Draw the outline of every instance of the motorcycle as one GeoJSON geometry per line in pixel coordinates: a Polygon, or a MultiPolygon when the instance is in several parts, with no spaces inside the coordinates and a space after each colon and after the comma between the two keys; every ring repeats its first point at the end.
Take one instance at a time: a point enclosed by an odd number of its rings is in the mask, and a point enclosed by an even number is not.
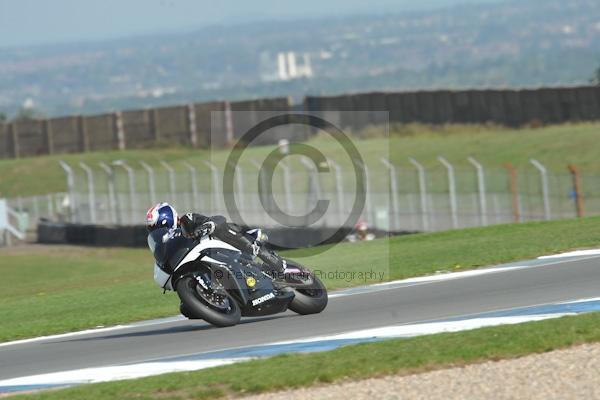
{"type": "MultiPolygon", "coordinates": [[[[181,301],[181,313],[191,319],[202,319],[217,327],[235,326],[243,316],[262,316],[285,312],[288,309],[302,315],[319,313],[325,309],[328,300],[327,291],[323,283],[307,268],[290,260],[285,260],[286,268],[285,273],[281,274],[270,273],[254,261],[254,255],[242,252],[229,244],[210,235],[205,235],[196,239],[186,238],[176,232],[157,232],[149,235],[148,244],[155,256],[165,261],[160,267],[157,261],[154,267],[154,281],[165,290],[176,291],[181,301]]],[[[259,239],[262,234],[261,230],[256,229],[245,232],[255,240],[259,239]]]]}

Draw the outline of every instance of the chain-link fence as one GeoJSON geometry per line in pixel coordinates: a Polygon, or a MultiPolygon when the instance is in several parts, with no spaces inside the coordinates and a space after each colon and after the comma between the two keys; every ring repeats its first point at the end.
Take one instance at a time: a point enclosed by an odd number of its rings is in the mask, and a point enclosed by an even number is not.
{"type": "MultiPolygon", "coordinates": [[[[435,168],[425,168],[412,159],[412,168],[396,166],[383,159],[364,166],[365,185],[364,202],[359,215],[372,227],[388,231],[431,231],[525,221],[567,218],[583,215],[600,215],[600,176],[575,172],[560,174],[547,172],[543,165],[519,170],[510,168],[485,168],[472,159],[472,167],[456,167],[444,160],[435,168]]],[[[196,163],[128,163],[118,161],[109,164],[87,165],[63,165],[68,181],[69,192],[25,198],[9,199],[9,207],[25,215],[21,223],[33,228],[39,218],[66,222],[117,225],[144,224],[146,210],[159,201],[171,202],[181,212],[192,211],[230,216],[224,200],[223,187],[223,167],[200,161],[196,163]]],[[[327,201],[325,214],[311,226],[336,227],[353,223],[349,217],[358,193],[355,171],[348,165],[328,159],[327,171],[320,171],[305,161],[292,159],[281,163],[276,167],[270,180],[266,173],[261,173],[261,164],[251,161],[236,166],[234,181],[235,203],[245,224],[269,227],[281,226],[273,216],[276,209],[293,216],[305,216],[322,200],[327,201]]]]}

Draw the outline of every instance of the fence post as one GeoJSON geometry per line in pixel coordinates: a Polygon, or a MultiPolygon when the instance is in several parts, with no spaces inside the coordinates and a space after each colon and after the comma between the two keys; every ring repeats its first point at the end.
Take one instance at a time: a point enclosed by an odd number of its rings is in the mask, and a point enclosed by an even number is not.
{"type": "Polygon", "coordinates": [[[267,189],[264,182],[262,168],[259,162],[253,159],[249,161],[254,165],[257,170],[258,174],[257,173],[258,188],[257,199],[258,201],[257,206],[258,210],[257,215],[261,212],[268,214],[270,210],[266,210],[261,206],[263,203],[263,193],[267,193],[267,189]]]}
{"type": "MultiPolygon", "coordinates": [[[[309,174],[309,189],[311,196],[314,192],[315,197],[315,201],[317,204],[321,198],[322,200],[322,192],[319,179],[319,174],[317,168],[312,164],[305,157],[301,157],[301,161],[307,170],[309,174]]],[[[324,225],[326,223],[325,218],[321,218],[321,225],[324,225]]],[[[367,210],[371,209],[370,208],[369,201],[367,197],[367,210]]],[[[367,192],[368,195],[368,189],[367,192]]]]}
{"type": "Polygon", "coordinates": [[[458,228],[458,217],[457,208],[456,191],[456,187],[454,169],[452,165],[442,156],[438,156],[438,161],[443,164],[447,171],[449,191],[449,197],[450,207],[451,211],[452,225],[454,229],[458,228]]]}
{"type": "Polygon", "coordinates": [[[131,223],[135,224],[138,219],[136,217],[136,212],[137,200],[135,184],[135,173],[133,169],[122,160],[113,161],[113,165],[122,167],[126,172],[128,176],[128,183],[129,193],[130,207],[129,218],[131,223]]]}
{"type": "Polygon", "coordinates": [[[88,198],[90,217],[91,223],[95,224],[97,222],[96,219],[95,193],[93,172],[90,167],[85,164],[84,162],[80,162],[79,164],[81,168],[85,171],[87,178],[88,194],[88,198]]]}
{"type": "Polygon", "coordinates": [[[199,206],[200,202],[198,196],[197,177],[196,168],[189,163],[187,162],[182,163],[187,167],[190,174],[191,186],[192,194],[191,199],[192,197],[192,209],[193,209],[198,206],[199,206]]]}
{"type": "Polygon", "coordinates": [[[396,167],[392,164],[385,158],[381,158],[382,163],[388,168],[389,172],[390,186],[391,194],[392,208],[394,215],[394,229],[398,232],[400,228],[399,211],[399,204],[398,193],[397,180],[396,167]]]}
{"type": "Polygon", "coordinates": [[[286,204],[287,212],[290,213],[293,211],[292,199],[291,188],[291,181],[290,170],[288,165],[285,160],[281,160],[280,164],[283,170],[284,177],[283,178],[284,191],[285,195],[286,204]]]}
{"type": "Polygon", "coordinates": [[[113,169],[104,162],[100,162],[99,165],[107,174],[108,198],[111,220],[110,222],[113,224],[117,224],[117,220],[120,220],[120,211],[116,204],[118,204],[115,197],[115,190],[114,173],[113,169]]]}
{"type": "Polygon", "coordinates": [[[154,169],[144,161],[139,161],[139,162],[143,169],[147,172],[148,176],[148,186],[149,190],[150,200],[153,204],[157,202],[156,192],[155,185],[155,180],[154,169]]]}
{"type": "Polygon", "coordinates": [[[487,205],[486,196],[485,177],[483,168],[481,164],[473,157],[468,157],[468,161],[475,167],[477,175],[478,189],[479,204],[481,223],[482,226],[487,226],[487,205]]]}
{"type": "Polygon", "coordinates": [[[243,175],[243,171],[239,165],[236,165],[235,170],[236,178],[236,182],[237,186],[240,205],[239,209],[242,210],[246,206],[245,197],[244,186],[243,175]]]}
{"type": "Polygon", "coordinates": [[[345,209],[345,204],[343,186],[343,181],[341,172],[341,168],[338,163],[330,159],[328,159],[329,164],[333,167],[335,171],[336,187],[336,192],[338,212],[339,222],[344,222],[345,220],[343,213],[345,209]]]}
{"type": "Polygon", "coordinates": [[[52,128],[51,121],[50,119],[45,119],[43,122],[43,132],[45,137],[48,153],[50,155],[54,154],[54,147],[53,132],[52,128]]]}
{"type": "Polygon", "coordinates": [[[225,102],[224,107],[225,124],[226,142],[228,146],[234,142],[234,132],[233,117],[231,107],[231,102],[225,102]]]}
{"type": "Polygon", "coordinates": [[[117,142],[117,148],[120,150],[125,150],[126,147],[125,136],[122,114],[119,110],[113,114],[114,122],[114,126],[117,142]]]}
{"type": "Polygon", "coordinates": [[[217,167],[209,161],[204,161],[204,164],[211,170],[212,182],[213,198],[214,206],[213,204],[214,210],[212,211],[216,212],[219,211],[219,176],[217,167]]]}
{"type": "Polygon", "coordinates": [[[69,196],[70,222],[76,222],[76,209],[74,187],[74,174],[72,168],[68,164],[61,160],[58,162],[65,172],[67,177],[67,184],[69,196]]]}
{"type": "Polygon", "coordinates": [[[242,208],[246,206],[245,200],[244,185],[242,170],[239,165],[235,165],[234,171],[234,175],[236,182],[236,189],[234,189],[232,195],[235,203],[241,215],[243,215],[244,209],[242,208]]]}
{"type": "Polygon", "coordinates": [[[89,132],[87,128],[87,122],[85,117],[81,115],[80,114],[77,118],[77,127],[81,138],[82,148],[83,152],[88,152],[91,150],[89,132]]]}
{"type": "Polygon", "coordinates": [[[361,163],[364,172],[365,184],[365,203],[366,213],[368,217],[368,221],[369,225],[376,227],[376,217],[373,206],[371,194],[370,176],[370,172],[368,167],[365,163],[361,163]]]}
{"type": "Polygon", "coordinates": [[[512,196],[512,207],[514,222],[521,222],[520,203],[518,188],[518,180],[517,171],[511,163],[506,163],[505,167],[509,175],[510,184],[510,188],[512,196]]]}
{"type": "Polygon", "coordinates": [[[194,104],[187,104],[187,118],[189,138],[191,146],[195,148],[198,146],[197,139],[197,129],[195,109],[194,104]]]}
{"type": "Polygon", "coordinates": [[[530,163],[540,172],[540,176],[541,180],[543,201],[544,211],[544,216],[546,220],[550,220],[551,218],[550,202],[549,195],[549,189],[547,171],[544,165],[539,162],[538,160],[534,159],[530,159],[530,163]]]}
{"type": "Polygon", "coordinates": [[[159,161],[166,171],[167,171],[169,179],[169,185],[171,198],[171,202],[175,202],[176,194],[176,184],[175,179],[176,179],[174,170],[168,163],[163,160],[159,161]]]}
{"type": "Polygon", "coordinates": [[[11,141],[12,139],[12,144],[13,158],[17,158],[16,159],[20,158],[20,151],[19,134],[17,125],[14,121],[8,125],[11,141]]]}
{"type": "Polygon", "coordinates": [[[568,167],[572,177],[573,193],[574,199],[575,197],[575,202],[577,217],[584,217],[584,205],[582,189],[580,173],[579,169],[575,165],[571,164],[568,167]]]}
{"type": "Polygon", "coordinates": [[[409,162],[417,169],[419,186],[420,198],[422,218],[422,224],[424,232],[429,230],[428,210],[426,181],[425,170],[423,166],[413,158],[409,158],[409,162]]]}

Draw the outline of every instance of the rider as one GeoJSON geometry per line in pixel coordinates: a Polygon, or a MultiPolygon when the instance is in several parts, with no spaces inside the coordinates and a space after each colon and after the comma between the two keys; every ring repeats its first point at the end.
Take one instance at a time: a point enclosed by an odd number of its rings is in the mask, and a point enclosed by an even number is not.
{"type": "Polygon", "coordinates": [[[158,229],[164,229],[166,236],[166,240],[175,242],[181,238],[194,239],[207,235],[212,235],[240,250],[257,256],[263,261],[265,269],[269,272],[276,274],[285,273],[287,262],[262,246],[259,238],[255,238],[246,233],[236,225],[227,223],[225,217],[221,216],[208,217],[197,213],[188,213],[179,218],[177,212],[174,207],[167,203],[159,203],[147,211],[146,220],[147,230],[151,233],[158,229]]]}

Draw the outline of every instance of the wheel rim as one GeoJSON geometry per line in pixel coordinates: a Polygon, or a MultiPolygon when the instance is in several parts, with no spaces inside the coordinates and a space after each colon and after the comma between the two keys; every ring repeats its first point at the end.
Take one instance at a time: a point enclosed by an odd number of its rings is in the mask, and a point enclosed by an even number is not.
{"type": "Polygon", "coordinates": [[[313,277],[313,284],[308,287],[294,289],[298,292],[312,298],[317,298],[322,297],[325,292],[324,288],[320,283],[320,282],[313,277]]]}
{"type": "Polygon", "coordinates": [[[229,297],[224,291],[218,290],[214,290],[210,287],[207,289],[203,287],[194,279],[190,281],[190,286],[192,286],[192,290],[196,298],[208,306],[220,312],[225,312],[227,313],[233,311],[232,301],[229,297]]]}

